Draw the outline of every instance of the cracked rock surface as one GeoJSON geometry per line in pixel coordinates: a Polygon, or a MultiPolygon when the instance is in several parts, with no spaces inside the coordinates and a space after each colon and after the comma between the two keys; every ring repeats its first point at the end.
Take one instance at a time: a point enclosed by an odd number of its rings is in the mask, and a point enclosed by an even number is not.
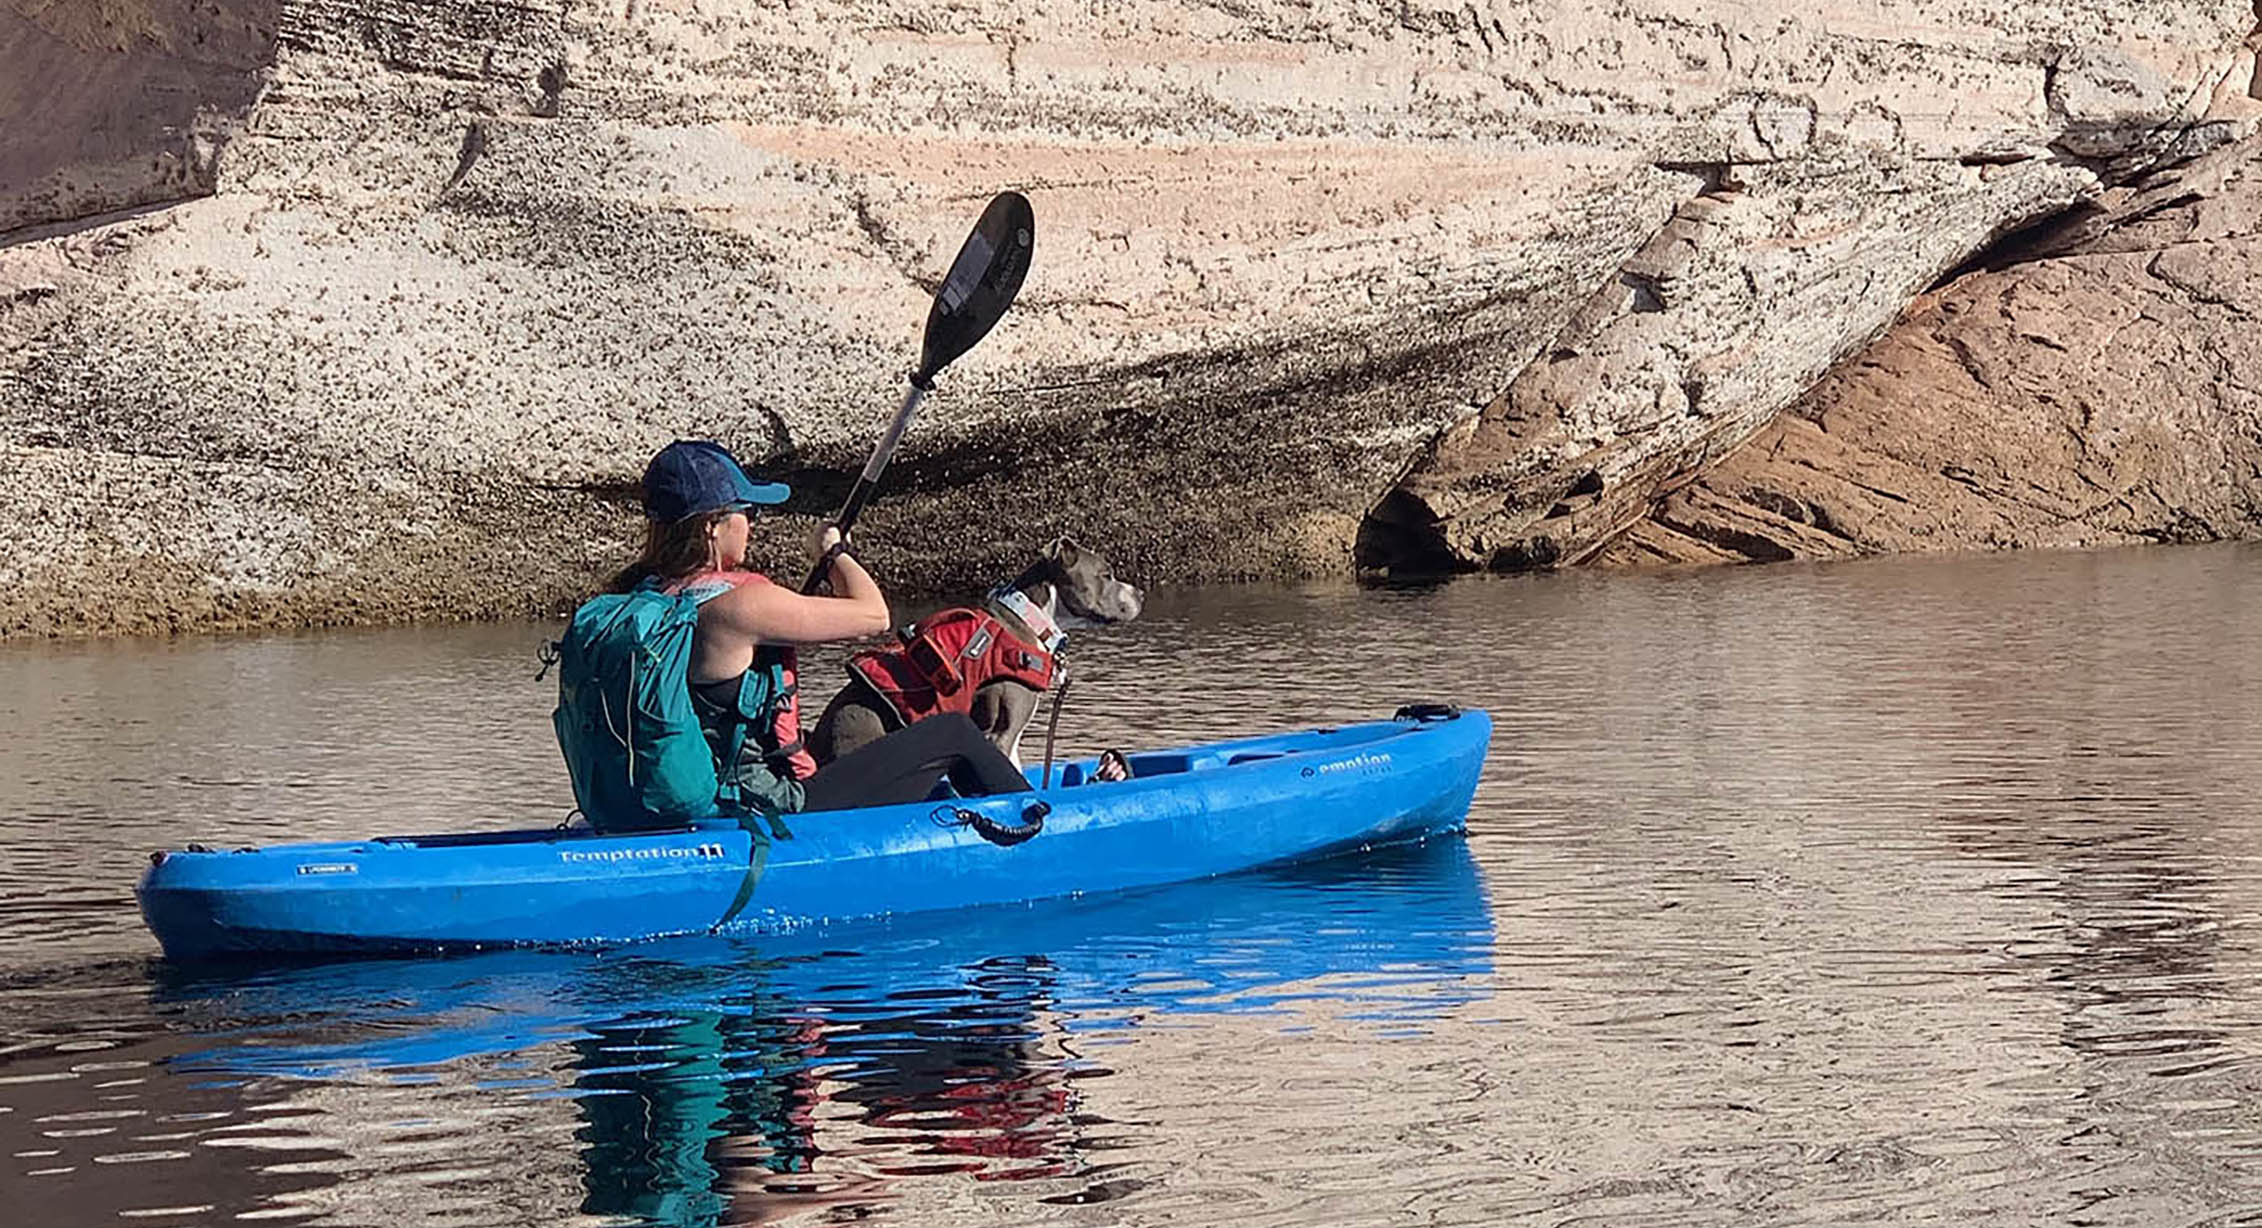
{"type": "Polygon", "coordinates": [[[1867,553],[2199,541],[2262,536],[2262,205],[2262,139],[2219,150],[2159,184],[2121,191],[2004,254],[2005,266],[1977,271],[1924,298],[1875,345],[1604,549],[1596,561],[1616,564],[1843,557],[1867,553]]]}
{"type": "Polygon", "coordinates": [[[2003,236],[2099,198],[2121,183],[2184,164],[2250,132],[2261,108],[2252,92],[2258,14],[2243,3],[2213,11],[2225,41],[2214,64],[2178,68],[2179,56],[2123,27],[2104,39],[2068,10],[2003,12],[1997,30],[2031,37],[2026,110],[2019,106],[2010,62],[1992,88],[1943,80],[1928,95],[1900,94],[1883,105],[1894,134],[1880,138],[1862,107],[1839,110],[1805,97],[1806,121],[1779,100],[1754,100],[1742,131],[1730,130],[1701,186],[1568,316],[1540,352],[1483,411],[1445,431],[1369,515],[1358,542],[1361,563],[1389,571],[1518,570],[1588,562],[1643,521],[1663,493],[1679,488],[1762,429],[1849,354],[1883,331],[1915,296],[2003,236]],[[2064,22],[2052,36],[2029,22],[2064,22]],[[2002,108],[1980,117],[1983,98],[2002,108]]]}
{"type": "Polygon", "coordinates": [[[884,581],[926,589],[1000,579],[1050,536],[1070,531],[1144,582],[1349,571],[1356,560],[1510,564],[1590,555],[1643,517],[1661,492],[1736,448],[1937,279],[2006,233],[2239,138],[2251,120],[2253,0],[2077,0],[2049,6],[1972,6],[1962,1],[1341,3],[899,4],[869,0],[0,0],[0,80],[11,119],[28,106],[27,63],[57,98],[171,100],[60,126],[76,139],[8,147],[0,223],[0,636],[552,611],[582,592],[630,548],[634,479],[653,448],[678,435],[717,436],[801,491],[758,545],[789,576],[896,402],[933,282],[991,191],[1027,191],[1040,219],[1035,269],[1008,322],[946,375],[857,534],[884,581]]]}

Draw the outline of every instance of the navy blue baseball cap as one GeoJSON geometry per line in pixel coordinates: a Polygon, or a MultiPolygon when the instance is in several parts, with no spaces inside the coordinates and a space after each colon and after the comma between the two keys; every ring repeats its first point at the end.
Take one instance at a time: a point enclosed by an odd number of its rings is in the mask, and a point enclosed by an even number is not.
{"type": "Polygon", "coordinates": [[[643,478],[643,505],[649,518],[667,524],[689,517],[734,507],[781,504],[790,496],[790,487],[781,483],[756,483],[726,449],[710,441],[684,441],[673,442],[654,456],[643,478]]]}

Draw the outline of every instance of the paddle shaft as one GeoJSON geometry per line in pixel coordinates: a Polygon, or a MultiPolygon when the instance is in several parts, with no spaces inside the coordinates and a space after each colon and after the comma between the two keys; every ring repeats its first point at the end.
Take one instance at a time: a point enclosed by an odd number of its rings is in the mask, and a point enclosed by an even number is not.
{"type": "MultiPolygon", "coordinates": [[[[922,341],[921,356],[905,400],[869,458],[834,523],[844,541],[938,373],[986,335],[1011,304],[1027,274],[1033,254],[1034,218],[1026,197],[1009,190],[994,196],[959,250],[932,301],[922,341]]],[[[801,591],[813,595],[827,578],[840,546],[835,545],[818,560],[801,591]]]]}
{"type": "MultiPolygon", "coordinates": [[[[911,387],[902,405],[872,452],[833,524],[845,538],[873,491],[920,405],[931,388],[931,381],[914,376],[911,387]]],[[[830,558],[826,557],[816,564],[801,591],[805,594],[814,594],[824,582],[830,569],[830,558]]]]}

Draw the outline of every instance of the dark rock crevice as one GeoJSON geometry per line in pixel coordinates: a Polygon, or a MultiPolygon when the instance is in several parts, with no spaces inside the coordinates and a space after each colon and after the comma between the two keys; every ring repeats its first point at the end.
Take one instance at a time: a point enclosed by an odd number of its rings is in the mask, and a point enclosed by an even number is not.
{"type": "MultiPolygon", "coordinates": [[[[2130,227],[2144,218],[2115,206],[2115,194],[2110,188],[2097,198],[2085,199],[2007,230],[1938,277],[1926,290],[1934,293],[1971,274],[2002,271],[2022,265],[2060,258],[2076,252],[2109,231],[2130,227]]],[[[2182,163],[2149,166],[2122,185],[2126,191],[2143,192],[2147,186],[2176,182],[2179,170],[2195,158],[2182,163]]],[[[2200,195],[2186,193],[2163,198],[2149,195],[2143,209],[2149,213],[2166,214],[2198,202],[2200,195]]]]}
{"type": "MultiPolygon", "coordinates": [[[[1299,527],[1281,508],[1352,522],[1365,510],[1359,491],[1381,489],[1389,475],[1370,473],[1376,457],[1350,439],[1384,424],[1397,389],[1437,384],[1466,365],[1467,346],[1508,345],[1508,337],[1463,335],[1470,326],[1442,318],[1399,344],[1380,344],[1372,334],[1309,337],[1263,347],[1184,355],[1117,367],[1057,370],[1030,388],[993,390],[985,423],[917,432],[889,468],[886,486],[866,513],[866,550],[895,582],[930,591],[990,579],[1015,565],[1014,552],[1048,536],[1071,532],[1105,550],[1126,575],[1251,579],[1245,560],[1252,555],[1291,558],[1324,545],[1298,542],[1299,527]],[[952,542],[948,551],[917,550],[920,542],[952,542]]],[[[859,445],[806,448],[785,476],[813,514],[830,514],[864,460],[859,445]]]]}
{"type": "Polygon", "coordinates": [[[12,246],[67,238],[103,228],[120,226],[157,214],[189,197],[167,197],[110,211],[71,217],[61,220],[28,225],[18,229],[0,233],[0,250],[12,246]]]}
{"type": "Polygon", "coordinates": [[[2249,50],[2255,52],[2255,61],[2252,78],[2247,91],[2249,97],[2258,100],[2262,100],[2262,0],[2256,0],[2255,7],[2257,22],[2255,30],[2249,37],[2247,45],[2249,50]]]}
{"type": "MultiPolygon", "coordinates": [[[[1581,305],[1541,352],[1480,415],[1433,438],[1408,475],[1369,508],[1359,527],[1353,562],[1369,578],[1394,579],[1477,570],[1518,571],[1552,567],[1574,560],[1596,537],[1595,525],[1619,523],[1638,513],[1630,501],[1649,479],[1667,477],[1680,461],[1639,462],[1614,480],[1605,476],[1604,448],[1580,448],[1568,416],[1583,386],[1608,377],[1612,334],[1630,318],[1662,316],[1689,303],[1685,276],[1723,211],[1734,207],[1745,189],[1733,162],[1674,163],[1670,168],[1697,176],[1699,188],[1581,305]],[[1484,527],[1473,532],[1462,525],[1477,508],[1484,527]]],[[[1680,413],[1701,418],[1706,384],[1692,373],[1679,380],[1680,413]]]]}
{"type": "Polygon", "coordinates": [[[896,233],[886,221],[865,192],[856,190],[849,196],[849,205],[857,227],[890,264],[900,271],[905,280],[925,293],[933,294],[940,284],[940,279],[927,271],[924,254],[896,233]]]}

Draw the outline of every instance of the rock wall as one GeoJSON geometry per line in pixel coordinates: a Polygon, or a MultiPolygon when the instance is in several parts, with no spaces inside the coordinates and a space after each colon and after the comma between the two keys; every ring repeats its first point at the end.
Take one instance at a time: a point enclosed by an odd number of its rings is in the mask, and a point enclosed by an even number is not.
{"type": "Polygon", "coordinates": [[[0,177],[0,242],[22,238],[9,232],[209,194],[216,182],[218,156],[230,131],[255,100],[274,51],[277,0],[0,0],[0,177]]]}
{"type": "MultiPolygon", "coordinates": [[[[990,191],[1022,188],[1039,212],[1038,262],[1014,315],[945,379],[859,534],[886,579],[925,588],[1001,576],[1050,534],[1075,531],[1147,582],[1349,570],[1355,542],[1377,564],[1502,562],[1582,555],[1631,524],[1665,482],[1730,450],[1974,251],[2156,164],[2202,154],[2243,132],[2253,0],[2103,0],[1980,10],[1956,0],[1777,3],[1304,3],[901,6],[870,0],[776,6],[742,0],[211,0],[189,11],[274,35],[264,92],[238,120],[222,105],[197,110],[221,137],[210,197],[107,225],[11,235],[0,248],[0,635],[483,614],[554,609],[626,552],[641,460],[671,436],[716,435],[801,489],[761,548],[792,559],[892,410],[934,279],[990,191]]],[[[9,181],[0,196],[19,219],[84,208],[9,181]]],[[[58,168],[99,162],[91,140],[44,156],[58,168]]],[[[105,0],[113,43],[129,0],[105,0]]]]}
{"type": "Polygon", "coordinates": [[[1718,464],[1664,498],[1649,515],[1596,555],[1600,564],[1843,557],[1868,553],[2198,541],[2262,536],[2262,207],[2262,140],[2249,139],[2147,187],[2124,189],[1995,255],[2001,266],[1976,270],[1922,299],[1884,337],[1718,464]]]}
{"type": "MultiPolygon", "coordinates": [[[[2024,94],[2031,110],[2008,106],[1977,122],[2006,126],[1982,138],[1956,87],[1910,96],[1891,140],[1846,124],[1790,122],[1790,135],[1726,151],[1707,186],[1588,299],[1495,402],[1445,434],[1378,505],[1361,532],[1361,562],[1385,570],[1527,569],[1587,561],[1642,520],[1663,492],[1679,487],[1765,426],[1836,363],[1887,326],[1912,297],[2003,235],[2092,199],[2115,184],[2181,164],[2250,132],[2257,116],[2255,50],[2262,42],[2262,14],[2220,9],[2224,38],[2247,31],[2214,65],[2190,71],[2158,45],[2036,42],[2024,94]],[[1946,111],[1925,111],[1917,98],[1957,99],[1946,111]]],[[[2017,75],[2006,64],[1997,99],[2018,98],[2017,75]]]]}

